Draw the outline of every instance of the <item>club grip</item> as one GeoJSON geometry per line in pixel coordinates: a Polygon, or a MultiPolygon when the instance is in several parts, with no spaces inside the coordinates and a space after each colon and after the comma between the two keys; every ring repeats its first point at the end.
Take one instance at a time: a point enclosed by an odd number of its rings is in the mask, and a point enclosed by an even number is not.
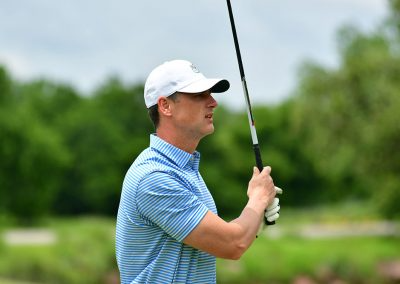
{"type": "MultiPolygon", "coordinates": [[[[262,171],[264,167],[263,168],[263,163],[262,161],[260,149],[258,144],[253,144],[253,149],[255,154],[256,164],[256,165],[260,172],[262,171]]],[[[264,223],[267,225],[274,225],[275,223],[275,221],[271,222],[270,223],[264,215],[264,223]]]]}
{"type": "Polygon", "coordinates": [[[255,154],[256,164],[256,165],[260,172],[262,171],[264,167],[263,168],[263,164],[261,156],[260,149],[258,144],[253,144],[253,149],[255,154]]]}

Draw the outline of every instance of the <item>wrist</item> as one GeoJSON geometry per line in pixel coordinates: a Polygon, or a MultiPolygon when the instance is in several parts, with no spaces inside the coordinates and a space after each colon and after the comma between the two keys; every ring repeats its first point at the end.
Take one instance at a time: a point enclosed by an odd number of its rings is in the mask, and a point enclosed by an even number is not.
{"type": "Polygon", "coordinates": [[[247,205],[246,203],[246,207],[252,209],[261,219],[264,214],[266,207],[266,205],[261,202],[260,201],[260,200],[249,199],[247,205]]]}

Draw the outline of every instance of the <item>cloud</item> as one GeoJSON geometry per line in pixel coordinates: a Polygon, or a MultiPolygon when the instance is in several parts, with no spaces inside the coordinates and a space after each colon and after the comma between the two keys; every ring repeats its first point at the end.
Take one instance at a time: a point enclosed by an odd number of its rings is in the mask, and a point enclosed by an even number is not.
{"type": "MultiPolygon", "coordinates": [[[[155,66],[166,60],[177,58],[192,60],[206,76],[226,77],[231,83],[230,95],[221,97],[222,102],[234,108],[243,107],[242,90],[226,5],[225,1],[204,0],[196,1],[171,0],[167,1],[155,0],[140,1],[120,0],[111,1],[101,0],[75,0],[63,1],[41,0],[3,0],[0,12],[0,59],[18,76],[25,78],[30,77],[45,76],[72,83],[85,92],[89,92],[108,76],[114,74],[129,82],[142,82],[155,66]]],[[[334,65],[337,60],[335,41],[335,30],[348,21],[367,29],[373,28],[386,13],[386,2],[382,0],[313,0],[294,1],[290,0],[264,0],[246,1],[232,0],[243,60],[250,93],[252,100],[258,103],[274,103],[284,100],[295,86],[297,65],[306,58],[311,58],[324,64],[334,65]]]]}
{"type": "Polygon", "coordinates": [[[24,79],[29,79],[34,72],[32,67],[30,63],[26,59],[23,55],[17,53],[17,52],[6,50],[1,50],[0,48],[0,64],[3,65],[7,66],[11,73],[21,79],[26,80],[24,79]]]}

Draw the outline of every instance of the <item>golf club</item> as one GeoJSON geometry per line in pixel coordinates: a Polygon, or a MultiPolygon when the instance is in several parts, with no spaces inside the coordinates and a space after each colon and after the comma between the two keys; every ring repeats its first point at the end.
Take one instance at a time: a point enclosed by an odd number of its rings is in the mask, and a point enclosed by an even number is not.
{"type": "MultiPolygon", "coordinates": [[[[263,164],[261,156],[260,151],[255,124],[254,118],[252,112],[251,105],[248,92],[244,71],[238,40],[234,20],[232,9],[231,5],[230,0],[227,0],[227,3],[232,32],[234,40],[235,47],[240,73],[243,90],[246,103],[247,107],[247,111],[250,128],[251,135],[252,139],[254,154],[255,154],[256,164],[260,172],[264,169],[263,164]]],[[[276,221],[270,222],[264,217],[264,223],[267,225],[274,225],[276,221]]]]}

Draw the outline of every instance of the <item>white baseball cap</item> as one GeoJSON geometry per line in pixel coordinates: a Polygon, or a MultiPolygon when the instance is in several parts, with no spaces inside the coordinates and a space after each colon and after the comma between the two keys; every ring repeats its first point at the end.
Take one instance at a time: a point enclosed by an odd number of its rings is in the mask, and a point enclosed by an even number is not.
{"type": "Polygon", "coordinates": [[[144,91],[144,96],[146,107],[149,108],[157,104],[159,97],[163,96],[168,97],[176,92],[193,93],[197,93],[209,90],[213,93],[221,93],[227,91],[230,86],[229,82],[225,79],[210,79],[205,77],[191,62],[184,60],[172,60],[164,63],[155,68],[149,75],[146,81],[144,91]]]}

